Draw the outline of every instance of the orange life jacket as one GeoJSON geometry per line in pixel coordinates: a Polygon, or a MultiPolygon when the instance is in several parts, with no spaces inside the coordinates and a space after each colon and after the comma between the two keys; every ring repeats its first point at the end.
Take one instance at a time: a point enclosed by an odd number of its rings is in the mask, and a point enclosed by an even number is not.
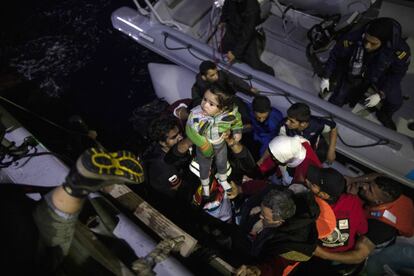
{"type": "Polygon", "coordinates": [[[290,265],[286,267],[283,271],[283,272],[282,276],[286,276],[291,274],[290,273],[300,264],[300,262],[296,262],[296,263],[290,265]]]}
{"type": "Polygon", "coordinates": [[[320,209],[320,213],[316,221],[316,223],[318,234],[318,239],[322,239],[330,235],[334,230],[336,226],[336,217],[334,212],[331,206],[324,200],[316,196],[315,195],[315,200],[318,205],[320,209]]]}
{"type": "Polygon", "coordinates": [[[411,199],[403,195],[402,194],[399,198],[392,202],[387,203],[367,208],[367,219],[376,219],[387,224],[396,228],[399,232],[399,234],[404,236],[409,237],[413,236],[414,232],[414,208],[413,203],[411,199]]]}

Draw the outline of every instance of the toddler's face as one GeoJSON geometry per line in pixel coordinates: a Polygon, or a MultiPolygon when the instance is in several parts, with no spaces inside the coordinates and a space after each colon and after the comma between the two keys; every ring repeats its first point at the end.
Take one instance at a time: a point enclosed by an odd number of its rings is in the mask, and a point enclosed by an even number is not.
{"type": "Polygon", "coordinates": [[[219,108],[218,97],[219,96],[214,95],[211,91],[207,90],[205,93],[201,103],[201,108],[203,111],[205,113],[210,116],[214,116],[218,114],[223,111],[219,108]]]}

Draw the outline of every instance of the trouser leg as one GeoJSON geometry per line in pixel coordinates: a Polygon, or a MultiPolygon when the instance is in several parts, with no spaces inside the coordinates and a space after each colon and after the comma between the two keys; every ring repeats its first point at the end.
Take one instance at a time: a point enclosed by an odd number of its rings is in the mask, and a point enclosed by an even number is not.
{"type": "Polygon", "coordinates": [[[349,88],[349,84],[345,81],[344,80],[341,84],[336,87],[335,88],[332,94],[329,99],[329,102],[333,104],[341,107],[345,104],[348,93],[349,88]]]}
{"type": "Polygon", "coordinates": [[[208,179],[211,166],[212,158],[206,157],[203,155],[201,151],[197,148],[196,153],[197,163],[198,161],[200,174],[200,179],[208,179]]]}
{"type": "Polygon", "coordinates": [[[390,268],[395,272],[398,272],[399,270],[404,268],[409,269],[413,269],[414,267],[413,258],[414,260],[414,245],[409,243],[399,242],[385,248],[380,251],[369,256],[368,259],[366,269],[367,275],[384,275],[385,271],[383,267],[387,265],[390,268]]]}
{"type": "Polygon", "coordinates": [[[218,145],[214,145],[215,157],[215,162],[217,170],[218,173],[224,175],[227,173],[227,146],[225,142],[222,142],[222,143],[218,145]]]}
{"type": "Polygon", "coordinates": [[[329,146],[326,140],[323,136],[320,136],[316,150],[316,154],[317,154],[319,160],[322,162],[326,161],[326,159],[328,151],[329,146]]]}
{"type": "Polygon", "coordinates": [[[75,225],[77,221],[78,214],[73,214],[71,215],[61,212],[54,207],[51,198],[51,193],[48,193],[42,203],[41,201],[34,211],[33,217],[38,228],[40,237],[46,246],[52,248],[54,254],[52,255],[54,267],[56,267],[68,253],[72,242],[75,230],[75,225]]]}
{"type": "Polygon", "coordinates": [[[273,76],[274,76],[274,71],[272,67],[266,64],[260,60],[260,56],[259,55],[257,38],[256,37],[250,41],[246,49],[243,54],[242,59],[242,60],[253,68],[257,70],[262,71],[273,76]]]}
{"type": "Polygon", "coordinates": [[[380,109],[377,111],[376,115],[379,121],[386,127],[391,129],[396,130],[396,126],[392,119],[393,114],[401,107],[402,103],[398,103],[398,104],[391,103],[385,100],[382,105],[380,109]]]}

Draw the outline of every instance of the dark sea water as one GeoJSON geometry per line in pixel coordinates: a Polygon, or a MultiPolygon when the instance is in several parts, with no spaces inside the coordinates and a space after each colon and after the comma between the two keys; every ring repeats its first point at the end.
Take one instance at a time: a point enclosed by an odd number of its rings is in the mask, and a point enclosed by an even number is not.
{"type": "MultiPolygon", "coordinates": [[[[67,126],[69,117],[76,114],[81,116],[90,127],[98,131],[98,140],[111,149],[132,148],[139,144],[131,124],[132,113],[135,108],[150,101],[155,98],[147,69],[148,62],[168,62],[146,49],[112,28],[110,18],[111,12],[122,6],[133,6],[133,1],[113,1],[109,0],[79,1],[72,0],[58,1],[43,0],[24,3],[14,2],[9,4],[9,8],[1,11],[1,22],[3,27],[0,34],[1,43],[0,48],[0,94],[62,126],[67,126]]],[[[68,150],[68,134],[50,126],[10,106],[5,105],[12,113],[44,143],[52,149],[64,153],[68,150]]]]}
{"type": "MultiPolygon", "coordinates": [[[[81,148],[74,146],[77,141],[76,137],[36,118],[35,113],[63,127],[70,127],[68,120],[72,115],[80,115],[90,128],[98,131],[98,140],[107,148],[112,150],[125,149],[140,151],[145,147],[143,140],[133,129],[134,109],[155,99],[147,67],[148,62],[159,62],[168,63],[168,61],[142,47],[128,37],[112,28],[110,16],[113,11],[122,6],[132,6],[132,1],[120,0],[87,0],[81,1],[69,0],[57,1],[41,0],[26,2],[9,2],[7,9],[0,9],[0,91],[0,95],[28,109],[31,114],[21,110],[0,99],[0,103],[45,145],[51,150],[73,160],[81,153],[81,148]]],[[[212,268],[207,267],[206,263],[199,263],[198,259],[189,258],[181,261],[200,275],[213,275],[212,268]]]]}

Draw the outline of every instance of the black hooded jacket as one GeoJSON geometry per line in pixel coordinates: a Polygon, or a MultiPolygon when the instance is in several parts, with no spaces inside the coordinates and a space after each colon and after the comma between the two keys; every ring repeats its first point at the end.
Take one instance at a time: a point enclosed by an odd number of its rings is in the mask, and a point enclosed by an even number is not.
{"type": "MultiPolygon", "coordinates": [[[[243,262],[250,262],[261,267],[271,266],[279,260],[277,259],[282,259],[287,263],[306,261],[310,259],[317,245],[318,235],[316,225],[316,219],[318,218],[320,211],[318,206],[314,199],[313,193],[308,192],[292,195],[293,199],[296,205],[296,212],[294,216],[286,220],[281,226],[274,228],[265,228],[249,243],[245,249],[249,254],[243,262]],[[271,265],[265,264],[266,262],[271,263],[271,265]]],[[[242,217],[240,225],[243,233],[246,237],[254,224],[260,219],[259,214],[253,215],[249,215],[253,207],[260,206],[263,198],[270,189],[274,189],[274,187],[269,187],[259,194],[250,198],[246,203],[242,211],[242,217]]]]}

